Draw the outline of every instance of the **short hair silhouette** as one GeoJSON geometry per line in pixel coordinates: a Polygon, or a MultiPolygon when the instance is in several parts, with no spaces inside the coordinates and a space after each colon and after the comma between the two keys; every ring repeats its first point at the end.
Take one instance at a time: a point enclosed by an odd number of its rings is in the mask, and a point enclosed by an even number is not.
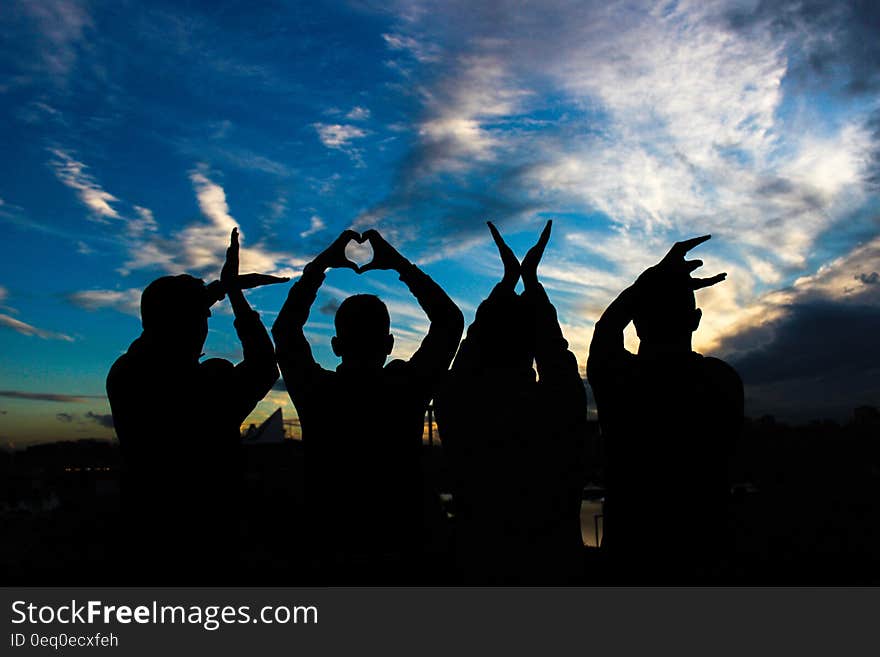
{"type": "Polygon", "coordinates": [[[124,545],[131,576],[152,582],[168,576],[192,581],[225,572],[238,560],[238,523],[243,481],[240,448],[240,427],[278,378],[273,344],[257,312],[253,311],[241,290],[284,280],[263,274],[239,275],[239,246],[237,229],[233,229],[220,280],[208,284],[192,275],[162,276],[148,285],[141,296],[142,333],[115,362],[107,376],[107,393],[125,465],[122,481],[126,530],[124,545]],[[237,364],[218,358],[200,360],[207,335],[211,304],[224,296],[228,297],[244,358],[237,364]]]}
{"type": "Polygon", "coordinates": [[[656,290],[643,298],[634,313],[633,322],[640,340],[648,342],[664,342],[683,338],[687,339],[699,327],[702,311],[697,307],[693,289],[688,285],[690,277],[684,276],[680,285],[664,291],[656,290]]]}
{"type": "Polygon", "coordinates": [[[659,263],[647,269],[606,308],[595,326],[587,364],[587,376],[595,397],[606,457],[602,547],[609,556],[614,578],[624,578],[625,583],[709,583],[724,575],[730,548],[730,502],[729,461],[743,418],[743,384],[736,371],[723,361],[692,351],[692,337],[702,318],[693,292],[724,281],[724,272],[707,278],[690,277],[703,263],[699,260],[685,260],[689,250],[710,238],[706,235],[675,243],[659,263]],[[639,336],[639,351],[633,355],[625,348],[624,331],[632,320],[639,336]],[[675,519],[657,509],[660,499],[676,499],[675,519]]]}
{"type": "Polygon", "coordinates": [[[210,303],[204,281],[187,274],[160,277],[149,284],[142,293],[140,306],[142,325],[145,330],[175,328],[181,320],[210,316],[210,303]]]}
{"type": "Polygon", "coordinates": [[[408,581],[432,561],[422,558],[436,544],[428,529],[442,527],[446,517],[423,469],[422,446],[426,410],[457,349],[464,324],[462,313],[437,283],[399,253],[374,229],[361,235],[348,229],[303,269],[302,277],[294,283],[273,327],[278,360],[288,390],[301,421],[304,456],[304,496],[308,529],[303,532],[308,558],[334,582],[375,581],[385,584],[408,581]],[[359,294],[343,300],[335,314],[336,335],[331,340],[333,351],[343,361],[332,371],[317,364],[303,330],[328,269],[347,268],[361,274],[375,269],[396,272],[431,322],[427,334],[409,360],[394,359],[384,364],[393,346],[388,309],[375,295],[359,294]],[[347,243],[370,241],[375,256],[372,262],[360,268],[347,259],[344,252],[347,243]],[[351,505],[352,491],[369,491],[369,503],[351,505]]]}
{"type": "Polygon", "coordinates": [[[386,305],[377,296],[369,294],[358,294],[347,298],[340,304],[335,316],[336,337],[332,339],[332,346],[335,354],[345,360],[350,358],[359,360],[368,359],[383,362],[393,346],[393,338],[390,333],[390,316],[386,305]]]}
{"type": "Polygon", "coordinates": [[[519,295],[502,295],[494,299],[492,305],[481,305],[477,312],[477,319],[484,328],[479,337],[480,348],[484,362],[492,367],[517,368],[532,368],[535,351],[535,338],[534,313],[529,304],[528,300],[519,295]]]}

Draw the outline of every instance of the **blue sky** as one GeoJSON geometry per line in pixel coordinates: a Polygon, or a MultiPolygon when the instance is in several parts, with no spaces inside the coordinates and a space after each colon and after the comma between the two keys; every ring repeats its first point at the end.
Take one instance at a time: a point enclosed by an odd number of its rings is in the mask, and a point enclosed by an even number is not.
{"type": "MultiPolygon", "coordinates": [[[[737,364],[747,385],[748,411],[799,419],[845,415],[854,404],[880,404],[876,332],[880,310],[880,45],[877,11],[870,2],[567,2],[110,3],[55,0],[7,3],[0,19],[0,229],[0,442],[17,444],[61,438],[110,437],[103,380],[110,365],[138,333],[139,290],[159,275],[184,272],[216,278],[231,226],[242,228],[244,269],[297,276],[303,265],[343,229],[376,227],[447,289],[470,318],[501,272],[484,221],[495,221],[521,256],[549,217],[555,231],[540,272],[582,368],[594,323],[608,302],[679,238],[710,232],[714,239],[699,249],[708,274],[727,270],[728,282],[697,294],[705,316],[694,347],[737,364]]],[[[329,349],[334,303],[357,291],[375,292],[389,303],[400,357],[412,352],[426,328],[426,319],[393,274],[331,272],[307,327],[322,363],[336,364],[329,349]]],[[[206,352],[231,358],[239,355],[228,309],[215,311],[206,352]]],[[[283,301],[286,287],[249,294],[268,326],[283,301]]],[[[280,405],[293,414],[287,395],[276,390],[254,412],[257,421],[280,405]]]]}

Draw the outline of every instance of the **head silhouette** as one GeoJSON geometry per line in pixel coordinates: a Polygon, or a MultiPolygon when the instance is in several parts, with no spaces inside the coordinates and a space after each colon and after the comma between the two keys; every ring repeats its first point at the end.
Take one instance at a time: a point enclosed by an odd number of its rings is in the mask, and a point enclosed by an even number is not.
{"type": "Polygon", "coordinates": [[[686,345],[689,350],[692,334],[698,328],[702,312],[696,305],[695,296],[688,277],[684,276],[679,284],[647,291],[639,301],[633,320],[640,342],[653,346],[669,346],[686,345]]]}
{"type": "Polygon", "coordinates": [[[481,326],[480,342],[479,347],[485,363],[494,368],[515,369],[531,369],[534,358],[535,345],[534,324],[534,314],[528,306],[528,301],[521,296],[511,292],[492,299],[490,303],[483,304],[478,310],[478,319],[481,326]]]}
{"type": "Polygon", "coordinates": [[[146,287],[141,296],[141,316],[144,332],[154,340],[162,344],[170,351],[179,352],[198,359],[207,336],[208,328],[207,321],[211,314],[209,297],[203,280],[184,274],[176,276],[166,276],[155,280],[146,287]]]}
{"type": "Polygon", "coordinates": [[[336,336],[332,338],[331,344],[334,352],[345,363],[371,367],[381,367],[393,348],[393,337],[390,333],[390,317],[386,306],[376,295],[360,294],[345,299],[339,307],[335,316],[336,336]]]}

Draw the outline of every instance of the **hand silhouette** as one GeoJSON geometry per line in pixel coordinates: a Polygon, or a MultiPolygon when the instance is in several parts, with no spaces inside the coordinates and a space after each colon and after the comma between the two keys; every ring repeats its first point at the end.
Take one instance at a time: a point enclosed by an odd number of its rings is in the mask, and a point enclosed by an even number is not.
{"type": "Polygon", "coordinates": [[[522,261],[521,270],[524,285],[537,284],[537,268],[539,264],[549,240],[552,227],[552,220],[548,220],[536,244],[531,247],[522,261]]]}
{"type": "Polygon", "coordinates": [[[373,270],[394,270],[399,271],[404,266],[408,264],[407,260],[382,237],[378,231],[371,229],[363,233],[358,241],[362,243],[368,240],[373,249],[374,256],[371,262],[356,269],[359,273],[363,273],[373,270]]]}
{"type": "Polygon", "coordinates": [[[726,279],[726,273],[722,273],[706,278],[694,278],[689,275],[703,264],[702,260],[685,260],[686,254],[695,247],[711,238],[711,235],[704,235],[675,243],[661,261],[648,269],[637,279],[636,284],[643,288],[651,288],[686,285],[691,291],[714,285],[726,279]]]}
{"type": "Polygon", "coordinates": [[[313,261],[313,264],[317,264],[321,269],[336,268],[349,268],[358,273],[358,266],[347,258],[345,254],[345,249],[349,242],[354,240],[360,243],[364,241],[362,237],[355,231],[351,230],[344,230],[334,242],[313,261]]]}
{"type": "Polygon", "coordinates": [[[220,274],[220,280],[225,290],[240,289],[238,272],[239,268],[239,250],[240,252],[238,229],[234,227],[231,232],[230,243],[226,253],[226,259],[220,274]]]}
{"type": "Polygon", "coordinates": [[[499,232],[492,222],[487,222],[488,227],[497,246],[504,268],[504,273],[502,278],[500,284],[511,289],[515,288],[521,272],[521,267],[519,262],[511,248],[505,243],[499,232]]]}
{"type": "Polygon", "coordinates": [[[291,278],[258,273],[238,274],[240,248],[237,229],[233,229],[230,246],[227,251],[227,258],[221,273],[221,279],[213,281],[206,285],[207,300],[209,306],[222,300],[225,296],[228,289],[227,285],[231,284],[235,288],[243,290],[269,285],[288,282],[291,278]]]}

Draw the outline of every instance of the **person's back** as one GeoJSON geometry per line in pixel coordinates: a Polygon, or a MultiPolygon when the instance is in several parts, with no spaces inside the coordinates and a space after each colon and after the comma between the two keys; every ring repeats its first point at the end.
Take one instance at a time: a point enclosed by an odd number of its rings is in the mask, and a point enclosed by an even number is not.
{"type": "Polygon", "coordinates": [[[301,423],[306,459],[306,493],[311,526],[310,537],[318,564],[327,569],[324,576],[349,581],[382,574],[383,568],[392,578],[416,558],[423,542],[423,484],[421,456],[425,411],[454,354],[464,328],[461,312],[437,284],[393,249],[376,231],[369,231],[362,237],[348,230],[304,269],[302,277],[294,284],[273,328],[282,374],[301,423]],[[334,372],[323,368],[315,361],[302,331],[327,268],[348,267],[360,273],[372,269],[395,269],[431,320],[430,331],[409,361],[397,360],[384,364],[393,346],[387,307],[373,295],[357,295],[344,300],[335,314],[336,334],[332,341],[334,353],[343,360],[334,372]],[[351,240],[369,240],[376,254],[372,263],[360,269],[344,257],[344,246],[351,240]]]}
{"type": "Polygon", "coordinates": [[[583,482],[583,444],[586,433],[586,395],[574,355],[568,350],[557,320],[555,310],[537,279],[536,267],[549,237],[550,223],[521,266],[495,229],[489,224],[505,262],[505,276],[481,305],[456,358],[448,383],[436,403],[440,435],[453,472],[457,552],[462,575],[467,582],[520,583],[558,583],[577,579],[583,548],[579,520],[580,499],[583,482]],[[521,269],[525,290],[521,296],[513,291],[521,269]],[[539,379],[531,365],[536,362],[539,379]]]}
{"type": "Polygon", "coordinates": [[[417,540],[421,521],[421,449],[425,410],[432,393],[432,381],[421,379],[405,361],[395,360],[383,368],[348,368],[343,364],[335,371],[321,371],[307,387],[298,386],[289,389],[301,422],[307,464],[306,485],[308,501],[316,528],[328,545],[360,544],[366,553],[378,552],[395,553],[414,549],[405,543],[417,540]]]}
{"type": "Polygon", "coordinates": [[[596,326],[588,364],[588,375],[595,397],[605,444],[607,496],[604,511],[603,546],[614,559],[618,576],[641,581],[705,580],[719,575],[726,546],[729,487],[727,469],[732,445],[741,427],[743,411],[743,386],[736,372],[721,360],[701,356],[690,349],[690,336],[699,324],[700,314],[693,301],[693,290],[723,280],[723,275],[704,280],[688,278],[693,267],[683,261],[684,250],[690,242],[675,246],[662,264],[649,270],[610,306],[596,326]],[[637,356],[623,349],[622,330],[633,319],[642,342],[637,356]]]}
{"type": "Polygon", "coordinates": [[[222,482],[234,473],[238,462],[239,438],[238,427],[253,407],[228,398],[228,385],[234,366],[226,360],[181,361],[169,356],[163,348],[141,337],[112,366],[107,379],[107,389],[127,473],[127,491],[141,512],[168,517],[182,515],[184,519],[191,515],[188,506],[201,504],[200,496],[181,495],[182,491],[195,492],[207,485],[213,490],[223,490],[222,482]]]}
{"type": "MultiPolygon", "coordinates": [[[[258,316],[248,305],[240,289],[237,234],[234,230],[221,281],[208,287],[199,279],[186,275],[159,278],[145,289],[140,306],[144,332],[112,366],[107,378],[107,392],[125,465],[123,497],[129,553],[123,557],[132,576],[179,584],[183,579],[203,581],[236,548],[240,425],[278,378],[272,343],[258,316]],[[220,358],[198,362],[208,329],[209,305],[226,291],[236,317],[235,326],[242,344],[245,359],[236,366],[220,358]]],[[[256,276],[264,283],[285,280],[256,276]]]]}
{"type": "Polygon", "coordinates": [[[683,357],[655,358],[635,356],[610,383],[599,376],[592,377],[606,448],[608,497],[605,508],[603,545],[609,550],[636,554],[652,553],[651,560],[672,559],[691,561],[702,553],[717,554],[723,547],[727,518],[728,479],[727,468],[731,446],[742,421],[742,386],[736,373],[722,361],[692,353],[683,357]]]}

